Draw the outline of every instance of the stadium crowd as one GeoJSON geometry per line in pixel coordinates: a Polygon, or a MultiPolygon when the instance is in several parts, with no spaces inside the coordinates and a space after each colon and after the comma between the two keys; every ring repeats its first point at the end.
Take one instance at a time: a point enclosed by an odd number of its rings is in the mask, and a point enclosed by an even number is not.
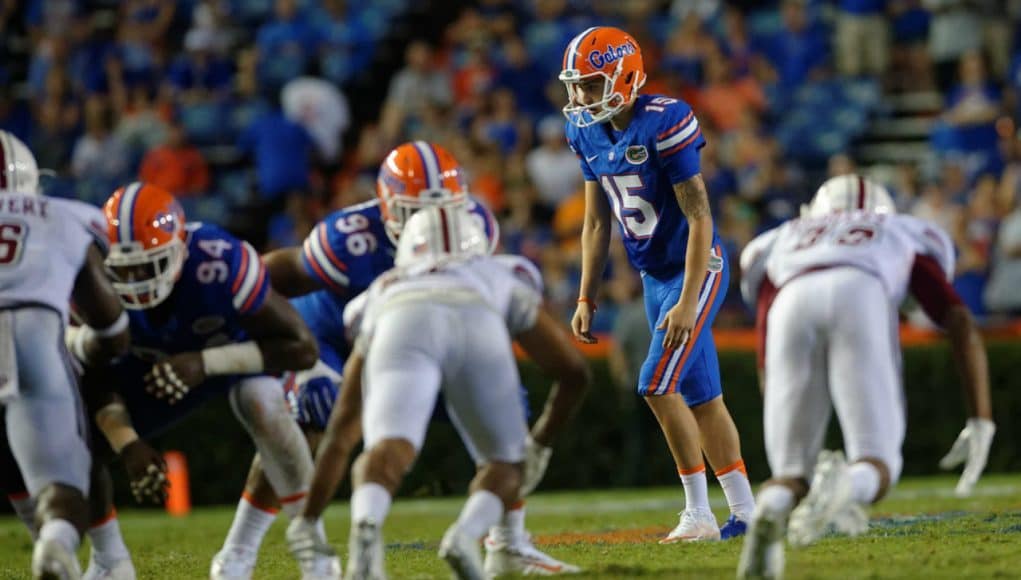
{"type": "MultiPolygon", "coordinates": [[[[1021,1],[971,0],[783,0],[769,3],[702,0],[653,1],[483,0],[466,4],[439,35],[392,34],[388,23],[416,4],[408,0],[350,3],[343,0],[0,0],[0,29],[5,39],[0,68],[0,127],[20,136],[53,174],[47,192],[101,203],[116,187],[137,177],[163,186],[181,198],[190,217],[226,224],[266,250],[299,243],[325,211],[373,198],[378,165],[389,148],[408,139],[427,139],[448,147],[471,176],[470,189],[499,213],[504,248],[527,256],[543,268],[549,301],[568,316],[577,294],[583,202],[577,160],[564,141],[564,88],[557,80],[564,46],[573,35],[593,24],[616,25],[631,31],[641,44],[650,80],[644,91],[678,96],[693,104],[706,138],[701,164],[720,232],[732,257],[757,233],[795,215],[823,177],[852,169],[868,130],[890,120],[890,102],[900,96],[937,91],[944,104],[928,116],[929,151],[922,160],[878,162],[868,168],[895,192],[900,210],[935,221],[952,233],[959,255],[955,286],[975,313],[992,323],[1021,310],[1021,206],[1021,145],[1015,129],[1021,116],[1021,34],[1021,1]],[[353,81],[372,67],[383,47],[404,46],[404,64],[391,79],[377,118],[355,118],[348,102],[353,81]]],[[[609,331],[617,317],[602,315],[639,300],[639,286],[616,243],[596,329],[609,331]]],[[[734,287],[717,323],[721,326],[746,326],[751,320],[734,287]]]]}

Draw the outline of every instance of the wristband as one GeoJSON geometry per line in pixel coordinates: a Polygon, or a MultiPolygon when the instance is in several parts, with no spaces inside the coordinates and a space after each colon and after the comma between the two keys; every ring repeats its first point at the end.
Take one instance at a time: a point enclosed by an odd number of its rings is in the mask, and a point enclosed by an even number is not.
{"type": "MultiPolygon", "coordinates": [[[[126,407],[121,403],[115,402],[107,405],[98,411],[95,416],[95,420],[97,425],[103,433],[113,451],[119,455],[124,448],[128,445],[139,439],[139,435],[129,423],[110,426],[105,425],[107,424],[106,416],[111,415],[118,417],[127,417],[127,412],[126,407]]],[[[113,420],[123,423],[124,419],[119,420],[115,419],[113,420]]]]}
{"type": "Polygon", "coordinates": [[[577,299],[577,303],[584,303],[588,304],[591,308],[593,312],[598,310],[596,303],[592,300],[586,297],[581,297],[577,299]]]}
{"type": "Polygon", "coordinates": [[[121,333],[128,327],[129,322],[129,318],[126,311],[122,311],[120,315],[113,323],[106,327],[101,329],[95,329],[95,336],[102,338],[109,338],[121,333]]]}
{"type": "Polygon", "coordinates": [[[264,371],[264,360],[258,344],[253,340],[240,343],[208,348],[201,351],[201,355],[204,371],[207,376],[242,374],[256,374],[264,371]]]}

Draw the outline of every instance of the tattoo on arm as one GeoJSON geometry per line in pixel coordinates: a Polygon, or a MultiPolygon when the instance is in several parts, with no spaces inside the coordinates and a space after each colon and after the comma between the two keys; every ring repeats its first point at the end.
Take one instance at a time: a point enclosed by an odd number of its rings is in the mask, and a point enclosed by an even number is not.
{"type": "Polygon", "coordinates": [[[695,220],[710,216],[710,208],[707,190],[700,174],[674,186],[678,203],[682,210],[688,220],[695,220]]]}

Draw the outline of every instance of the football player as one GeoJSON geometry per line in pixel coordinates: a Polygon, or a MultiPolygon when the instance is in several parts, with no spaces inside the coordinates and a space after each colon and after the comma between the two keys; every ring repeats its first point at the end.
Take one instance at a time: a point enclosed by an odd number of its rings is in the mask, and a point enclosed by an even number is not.
{"type": "Polygon", "coordinates": [[[756,237],[742,253],[742,291],[747,303],[756,307],[760,365],[764,365],[764,440],[773,477],[762,488],[739,563],[739,578],[780,578],[783,572],[784,533],[794,546],[813,543],[831,526],[852,536],[868,529],[866,507],[882,498],[899,478],[902,464],[901,447],[905,433],[905,409],[900,374],[898,307],[909,294],[935,323],[947,332],[962,377],[970,419],[951,451],[940,464],[946,468],[967,461],[957,492],[968,494],[984,468],[994,432],[985,349],[970,313],[950,284],[954,267],[954,248],[947,234],[931,223],[909,216],[895,215],[895,205],[884,187],[860,175],[842,175],[825,182],[801,217],[756,237]],[[847,462],[839,452],[820,452],[833,407],[842,430],[847,462]]]}
{"type": "Polygon", "coordinates": [[[445,534],[439,550],[459,578],[482,578],[497,575],[482,561],[477,542],[541,477],[545,464],[526,461],[527,424],[519,397],[519,379],[511,345],[514,339],[544,367],[558,367],[564,380],[551,391],[546,408],[532,432],[548,440],[556,435],[578,404],[588,383],[587,364],[551,316],[542,311],[542,280],[532,263],[515,256],[490,256],[485,233],[461,207],[440,206],[423,209],[410,218],[397,248],[396,267],[376,280],[368,290],[349,304],[343,317],[356,344],[345,369],[341,404],[332,417],[318,459],[314,481],[303,517],[292,522],[286,537],[297,559],[331,552],[314,529],[342,477],[351,449],[351,431],[364,430],[365,450],[353,468],[352,522],[347,578],[383,578],[381,529],[394,493],[421,447],[432,410],[442,389],[447,411],[478,467],[468,500],[458,520],[445,534]]]}
{"type": "Polygon", "coordinates": [[[637,392],[651,408],[667,440],[685,492],[685,506],[677,525],[660,543],[723,539],[743,534],[755,504],[741,454],[738,432],[722,398],[718,360],[710,328],[729,285],[729,263],[715,231],[705,184],[700,173],[699,149],[706,143],[690,105],[672,97],[639,94],[646,80],[639,44],[628,33],[612,27],[592,27],[576,36],[567,46],[559,79],[566,85],[569,101],[563,110],[568,120],[566,137],[579,159],[585,179],[585,216],[582,234],[582,268],[578,304],[571,324],[576,338],[589,344],[597,341],[590,332],[600,280],[605,268],[610,240],[611,214],[615,217],[630,263],[641,272],[648,321],[653,337],[637,383],[637,392]],[[726,495],[731,514],[721,530],[709,506],[703,451],[707,457],[726,495]]]}
{"type": "MultiPolygon", "coordinates": [[[[96,444],[98,459],[132,453],[128,465],[136,495],[162,500],[165,481],[157,454],[138,453],[144,440],[160,433],[215,396],[228,395],[235,414],[251,436],[259,452],[266,475],[284,501],[284,510],[291,515],[302,505],[312,471],[311,453],[283,398],[280,380],[267,374],[312,367],[318,355],[316,341],[292,306],[271,288],[263,262],[253,247],[211,224],[189,223],[174,197],[156,186],[135,182],[118,189],[105,204],[106,221],[112,244],[105,263],[114,287],[129,312],[133,351],[110,366],[93,366],[87,345],[78,356],[87,367],[83,380],[98,394],[89,404],[99,431],[105,435],[108,445],[96,444]]],[[[104,506],[93,514],[110,514],[96,523],[100,538],[94,544],[87,578],[126,578],[135,577],[114,516],[107,475],[101,475],[94,499],[104,506]]],[[[337,559],[305,563],[325,575],[340,569],[337,559]]]]}
{"type": "Polygon", "coordinates": [[[34,156],[16,136],[0,130],[0,399],[4,454],[15,460],[17,466],[3,465],[5,487],[23,485],[31,497],[18,497],[19,507],[38,503],[29,527],[35,541],[31,565],[33,578],[78,578],[80,574],[76,553],[88,520],[89,475],[91,460],[76,373],[63,343],[70,299],[76,302],[79,315],[91,324],[91,355],[104,361],[126,352],[129,344],[128,318],[103,270],[102,253],[106,247],[105,220],[97,209],[77,201],[48,198],[38,193],[38,170],[34,156]]]}
{"type": "MultiPolygon", "coordinates": [[[[463,170],[450,153],[437,144],[419,141],[399,145],[388,154],[379,171],[376,200],[345,208],[330,214],[316,226],[300,248],[288,248],[269,253],[265,259],[274,288],[289,297],[319,341],[320,359],[312,370],[298,373],[289,381],[288,394],[300,422],[313,445],[327,425],[336,397],[349,347],[342,321],[342,312],[349,301],[367,288],[379,275],[393,267],[396,244],[408,216],[425,206],[439,204],[464,205],[488,236],[491,251],[498,244],[498,225],[491,213],[468,194],[463,170]]],[[[261,477],[257,456],[225,544],[211,564],[211,578],[240,579],[251,577],[260,543],[275,518],[276,502],[271,486],[261,477]]],[[[487,544],[487,565],[495,569],[510,569],[527,573],[561,573],[578,571],[577,567],[559,561],[534,548],[524,527],[524,501],[508,513],[503,524],[495,527],[487,544]]],[[[548,461],[551,451],[541,432],[529,440],[531,456],[548,461]]],[[[356,445],[361,432],[355,429],[350,446],[356,445]]]]}

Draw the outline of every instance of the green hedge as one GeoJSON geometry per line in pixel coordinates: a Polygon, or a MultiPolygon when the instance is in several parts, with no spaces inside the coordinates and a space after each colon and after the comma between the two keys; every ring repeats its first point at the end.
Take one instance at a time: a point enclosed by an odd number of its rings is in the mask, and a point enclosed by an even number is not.
{"type": "MultiPolygon", "coordinates": [[[[567,434],[559,441],[542,489],[672,484],[677,482],[675,469],[662,436],[641,399],[612,385],[605,361],[594,360],[595,384],[567,434]]],[[[965,422],[963,399],[947,346],[908,348],[903,356],[908,403],[908,431],[904,447],[905,474],[936,473],[938,459],[946,452],[965,422]]],[[[162,448],[183,450],[189,461],[193,502],[199,504],[236,502],[254,449],[224,400],[208,406],[156,443],[162,448]]],[[[991,471],[1021,471],[1021,431],[1011,422],[1021,416],[1021,342],[999,342],[988,345],[995,413],[998,430],[988,464],[991,471]]],[[[768,476],[762,437],[761,400],[758,390],[753,354],[731,351],[720,355],[725,396],[740,431],[744,456],[752,480],[759,481],[768,476]]],[[[421,458],[402,491],[409,495],[431,495],[463,492],[474,469],[450,425],[433,424],[421,458]]],[[[532,409],[540,409],[548,385],[530,364],[522,366],[522,378],[531,388],[532,409]]],[[[120,501],[127,501],[126,487],[120,486],[120,501]]],[[[840,444],[835,429],[830,445],[840,444]]]]}

